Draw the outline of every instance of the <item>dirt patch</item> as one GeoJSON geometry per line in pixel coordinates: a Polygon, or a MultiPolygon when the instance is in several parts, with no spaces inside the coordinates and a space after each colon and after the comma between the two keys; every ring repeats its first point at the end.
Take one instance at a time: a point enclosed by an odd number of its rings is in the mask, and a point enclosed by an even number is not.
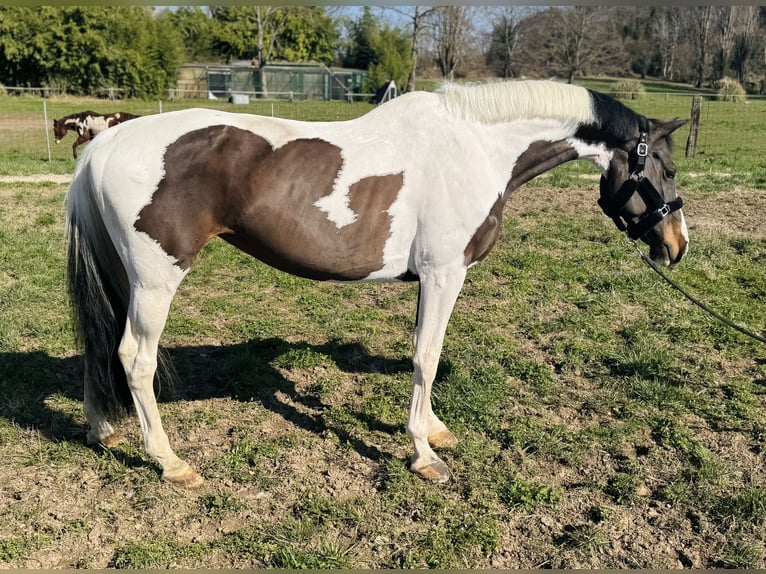
{"type": "Polygon", "coordinates": [[[49,182],[59,184],[67,184],[71,182],[72,176],[71,174],[33,174],[35,175],[5,176],[0,176],[0,183],[38,183],[49,182]]]}
{"type": "Polygon", "coordinates": [[[718,193],[712,196],[708,195],[697,197],[693,195],[685,199],[684,211],[691,232],[698,229],[707,232],[717,232],[743,234],[762,239],[766,237],[766,190],[757,190],[734,187],[730,190],[718,193]]]}

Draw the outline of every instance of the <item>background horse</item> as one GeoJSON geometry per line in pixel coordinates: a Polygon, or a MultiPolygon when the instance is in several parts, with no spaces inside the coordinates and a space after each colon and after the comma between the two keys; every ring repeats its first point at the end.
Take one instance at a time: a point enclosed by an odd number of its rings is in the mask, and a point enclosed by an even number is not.
{"type": "Polygon", "coordinates": [[[153,389],[159,340],[175,293],[205,243],[217,236],[282,271],[321,281],[419,281],[419,295],[413,357],[413,386],[407,430],[415,445],[409,468],[429,480],[446,481],[451,473],[433,449],[453,445],[457,439],[431,409],[431,393],[447,325],[468,269],[488,255],[500,233],[503,208],[515,188],[561,163],[580,158],[591,160],[602,172],[600,204],[620,227],[649,244],[651,258],[666,266],[677,264],[688,248],[687,228],[676,193],[669,135],[684,122],[649,120],[608,97],[579,87],[549,82],[510,82],[458,87],[450,84],[437,93],[413,92],[400,97],[355,120],[342,122],[302,122],[200,109],[147,116],[108,130],[89,146],[78,163],[68,196],[68,281],[79,339],[85,354],[84,410],[90,425],[88,442],[109,445],[117,440],[110,422],[123,406],[136,408],[147,452],[162,466],[164,479],[193,487],[203,478],[173,452],[162,426],[153,389]]]}
{"type": "Polygon", "coordinates": [[[55,141],[58,144],[66,135],[69,130],[76,132],[77,136],[72,148],[74,158],[77,158],[77,147],[93,138],[95,135],[108,128],[123,122],[139,117],[136,115],[124,112],[116,112],[109,114],[100,114],[90,111],[85,111],[66,116],[59,119],[54,119],[53,126],[55,141]]]}

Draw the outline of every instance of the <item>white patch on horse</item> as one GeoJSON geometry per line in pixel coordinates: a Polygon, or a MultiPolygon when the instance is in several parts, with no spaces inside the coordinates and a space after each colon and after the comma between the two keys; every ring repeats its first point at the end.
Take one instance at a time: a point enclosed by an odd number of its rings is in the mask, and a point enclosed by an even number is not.
{"type": "MultiPolygon", "coordinates": [[[[316,201],[314,205],[326,214],[328,220],[334,223],[338,229],[340,229],[355,222],[357,218],[357,214],[349,207],[349,195],[350,185],[359,180],[348,183],[344,180],[345,169],[341,167],[341,170],[336,178],[332,192],[316,201]]],[[[345,158],[342,159],[345,167],[345,158]]]]}
{"type": "Polygon", "coordinates": [[[107,129],[109,125],[106,117],[102,116],[87,116],[85,119],[85,128],[92,130],[93,133],[96,134],[107,129]]]}
{"type": "Polygon", "coordinates": [[[683,236],[687,243],[687,247],[684,251],[684,255],[688,249],[689,238],[688,231],[684,213],[682,211],[676,212],[680,215],[681,227],[681,232],[683,236]]]}
{"type": "MultiPolygon", "coordinates": [[[[363,179],[370,177],[384,177],[394,175],[403,171],[400,161],[394,160],[383,153],[372,153],[368,150],[362,154],[358,152],[350,157],[341,144],[327,135],[318,137],[341,148],[342,166],[334,182],[332,192],[316,201],[313,205],[326,214],[327,219],[336,225],[339,230],[357,221],[357,215],[350,207],[350,188],[363,179]]],[[[391,215],[392,205],[387,212],[391,215]]]]}
{"type": "Polygon", "coordinates": [[[576,138],[568,138],[567,141],[578,154],[579,158],[589,160],[595,164],[601,171],[604,176],[609,168],[610,162],[613,156],[613,152],[607,148],[603,142],[596,144],[590,144],[576,138]]]}

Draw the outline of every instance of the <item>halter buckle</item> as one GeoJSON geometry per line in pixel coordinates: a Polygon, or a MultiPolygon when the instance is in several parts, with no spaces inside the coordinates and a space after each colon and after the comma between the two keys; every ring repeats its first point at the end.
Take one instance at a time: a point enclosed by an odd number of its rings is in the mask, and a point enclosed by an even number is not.
{"type": "Polygon", "coordinates": [[[639,142],[636,148],[636,152],[637,156],[642,157],[647,157],[648,155],[648,144],[644,142],[639,142]]]}
{"type": "Polygon", "coordinates": [[[660,216],[661,219],[663,219],[671,213],[671,207],[666,203],[664,204],[658,209],[657,209],[655,213],[660,216]]]}

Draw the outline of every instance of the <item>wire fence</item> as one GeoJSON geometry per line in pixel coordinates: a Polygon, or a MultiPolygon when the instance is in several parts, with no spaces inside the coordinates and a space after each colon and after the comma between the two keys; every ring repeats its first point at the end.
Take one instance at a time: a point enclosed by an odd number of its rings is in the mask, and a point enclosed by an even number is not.
{"type": "MultiPolygon", "coordinates": [[[[8,172],[3,168],[4,158],[33,155],[42,162],[46,162],[72,158],[72,145],[76,137],[73,132],[68,133],[60,144],[56,145],[53,130],[53,121],[74,113],[92,111],[100,114],[116,112],[126,112],[141,116],[162,113],[195,107],[201,107],[308,121],[332,121],[352,119],[372,110],[375,105],[365,102],[338,102],[291,100],[271,100],[249,99],[243,104],[232,103],[225,100],[193,100],[185,99],[150,101],[136,100],[108,100],[61,98],[40,98],[31,106],[28,100],[16,110],[0,110],[0,172],[8,172]]],[[[40,165],[42,173],[46,170],[44,163],[40,165]]],[[[84,145],[77,150],[82,151],[84,145]]]]}
{"type": "MultiPolygon", "coordinates": [[[[53,120],[77,112],[88,110],[98,113],[127,112],[139,115],[157,114],[192,107],[203,107],[308,121],[325,121],[353,119],[374,108],[373,104],[366,102],[335,102],[304,100],[273,100],[251,99],[238,103],[220,100],[196,100],[180,99],[159,101],[78,99],[65,97],[39,98],[31,105],[28,100],[32,96],[21,96],[27,99],[26,105],[9,105],[7,110],[0,110],[0,172],[8,172],[2,165],[9,157],[32,154],[41,161],[41,174],[46,171],[45,163],[72,157],[73,134],[68,135],[59,146],[54,143],[53,120]]],[[[746,102],[726,102],[703,98],[701,110],[695,157],[700,158],[733,154],[754,157],[757,163],[763,158],[766,139],[766,97],[749,97],[746,102]]],[[[686,118],[690,116],[693,94],[651,94],[624,103],[646,116],[667,119],[677,117],[686,118]]],[[[687,127],[678,131],[675,137],[677,153],[683,153],[688,131],[687,127]]],[[[15,99],[7,96],[6,101],[15,99]]]]}

